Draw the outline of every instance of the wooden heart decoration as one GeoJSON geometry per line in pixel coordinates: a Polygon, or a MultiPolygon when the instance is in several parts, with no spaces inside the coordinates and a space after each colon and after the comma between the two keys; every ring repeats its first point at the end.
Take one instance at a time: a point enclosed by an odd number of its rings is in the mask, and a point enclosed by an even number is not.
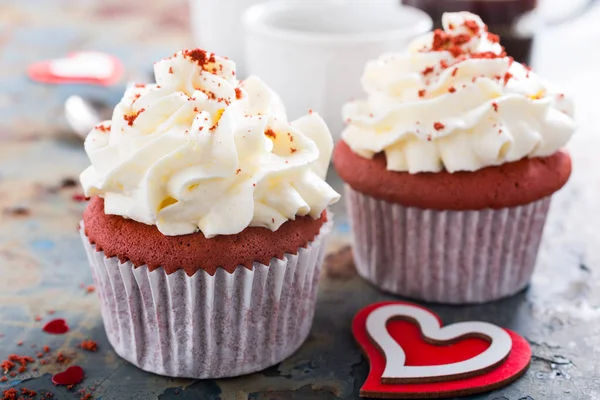
{"type": "Polygon", "coordinates": [[[355,317],[353,323],[354,336],[368,358],[371,366],[369,374],[360,391],[361,397],[394,398],[441,398],[473,394],[488,391],[508,384],[520,377],[528,367],[531,357],[531,350],[527,341],[514,332],[483,322],[462,322],[443,327],[439,318],[429,310],[411,303],[399,302],[382,302],[363,308],[355,317]]]}
{"type": "Polygon", "coordinates": [[[121,76],[123,71],[123,66],[119,59],[111,55],[99,52],[86,51],[70,53],[66,58],[42,61],[30,65],[28,69],[28,74],[31,79],[37,82],[58,84],[65,83],[83,83],[107,86],[117,82],[121,76]]]}

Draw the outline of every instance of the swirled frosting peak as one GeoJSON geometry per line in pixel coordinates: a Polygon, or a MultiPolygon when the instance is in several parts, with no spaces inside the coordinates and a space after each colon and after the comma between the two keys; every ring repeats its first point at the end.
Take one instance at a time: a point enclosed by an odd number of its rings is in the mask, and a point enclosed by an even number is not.
{"type": "Polygon", "coordinates": [[[386,54],[366,65],[362,83],[368,95],[367,100],[353,101],[344,105],[343,112],[347,125],[341,136],[356,154],[369,158],[380,152],[385,152],[388,170],[410,172],[471,171],[528,157],[548,156],[567,143],[575,129],[571,99],[545,82],[528,68],[507,56],[496,35],[488,32],[487,27],[478,16],[465,12],[443,14],[443,30],[437,30],[414,40],[404,54],[386,54]]]}
{"type": "Polygon", "coordinates": [[[137,85],[127,90],[123,98],[115,108],[112,120],[101,123],[89,134],[84,147],[92,163],[80,176],[86,195],[104,197],[105,213],[119,215],[147,224],[155,224],[164,235],[179,235],[202,231],[206,237],[224,234],[235,234],[250,226],[260,226],[275,230],[286,221],[300,215],[318,217],[327,206],[339,199],[339,195],[324,181],[333,147],[331,135],[323,120],[313,113],[289,124],[279,97],[258,78],[251,77],[241,83],[237,80],[234,62],[202,50],[184,50],[154,65],[156,84],[137,85]]]}

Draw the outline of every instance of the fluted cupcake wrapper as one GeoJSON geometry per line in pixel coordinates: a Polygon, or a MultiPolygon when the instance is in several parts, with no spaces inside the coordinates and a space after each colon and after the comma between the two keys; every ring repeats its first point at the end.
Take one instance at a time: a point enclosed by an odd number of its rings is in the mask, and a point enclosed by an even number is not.
{"type": "Polygon", "coordinates": [[[474,211],[440,211],[407,207],[377,199],[357,191],[346,185],[346,199],[353,234],[355,267],[361,276],[385,291],[404,296],[426,301],[444,303],[478,303],[490,301],[517,293],[527,285],[532,275],[545,222],[550,203],[550,196],[526,205],[495,210],[489,209],[474,211]]]}
{"type": "Polygon", "coordinates": [[[121,263],[116,257],[108,258],[88,241],[82,225],[81,236],[92,270],[106,332],[111,345],[120,356],[144,370],[162,375],[203,379],[236,376],[259,371],[280,362],[298,349],[308,336],[312,324],[317,294],[317,285],[325,250],[324,242],[333,225],[331,217],[313,241],[295,255],[285,254],[282,260],[273,258],[269,266],[254,262],[252,271],[240,265],[232,274],[219,268],[213,277],[201,269],[190,277],[181,269],[167,276],[162,267],[150,272],[146,265],[135,268],[131,262],[121,263]]]}

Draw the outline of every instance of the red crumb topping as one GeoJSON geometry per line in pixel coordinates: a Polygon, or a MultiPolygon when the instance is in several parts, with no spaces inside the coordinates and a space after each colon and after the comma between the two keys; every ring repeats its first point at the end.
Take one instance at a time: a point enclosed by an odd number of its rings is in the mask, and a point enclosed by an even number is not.
{"type": "Polygon", "coordinates": [[[504,84],[505,86],[507,83],[513,76],[510,72],[506,72],[503,78],[504,84]]]}
{"type": "Polygon", "coordinates": [[[452,77],[456,76],[458,69],[459,68],[454,68],[454,70],[452,72],[451,76],[454,76],[452,77]]]}
{"type": "Polygon", "coordinates": [[[235,90],[236,95],[236,99],[241,99],[242,97],[242,90],[238,87],[236,87],[235,90]]]}
{"type": "Polygon", "coordinates": [[[173,74],[173,68],[171,67],[169,67],[168,73],[171,74],[173,74]]]}
{"type": "Polygon", "coordinates": [[[452,86],[448,88],[448,90],[451,94],[452,93],[456,92],[456,89],[452,86]]]}
{"type": "Polygon", "coordinates": [[[424,89],[418,91],[418,96],[420,97],[424,97],[426,92],[426,90],[424,89]]]}
{"type": "Polygon", "coordinates": [[[127,122],[129,126],[133,126],[134,122],[136,119],[140,114],[141,113],[145,111],[145,108],[142,108],[133,114],[125,114],[124,116],[124,120],[127,121],[127,122]]]}
{"type": "Polygon", "coordinates": [[[298,150],[295,148],[290,148],[290,150],[292,154],[296,152],[298,150]]]}
{"type": "Polygon", "coordinates": [[[145,88],[146,85],[142,83],[137,83],[133,85],[135,86],[133,87],[138,88],[145,88]]]}
{"type": "Polygon", "coordinates": [[[498,110],[498,105],[495,101],[494,103],[493,101],[492,106],[493,107],[495,112],[499,111],[498,110]]]}
{"type": "Polygon", "coordinates": [[[421,72],[423,75],[427,75],[433,72],[434,71],[434,67],[430,66],[426,68],[421,72]]]}
{"type": "Polygon", "coordinates": [[[214,54],[210,54],[206,51],[201,49],[194,49],[192,50],[186,50],[183,52],[183,56],[190,59],[195,62],[204,69],[207,64],[216,62],[214,54]]]}
{"type": "Polygon", "coordinates": [[[96,130],[103,132],[107,132],[111,130],[110,126],[107,126],[103,124],[99,124],[95,126],[95,130],[96,130]]]}
{"type": "Polygon", "coordinates": [[[265,131],[265,135],[275,140],[277,136],[275,132],[271,129],[270,128],[265,131]]]}
{"type": "Polygon", "coordinates": [[[444,126],[443,124],[439,122],[435,122],[433,126],[434,126],[434,129],[438,131],[443,129],[445,128],[445,124],[444,126]]]}
{"type": "Polygon", "coordinates": [[[473,35],[477,35],[479,32],[480,28],[478,24],[475,21],[471,20],[466,20],[463,25],[468,29],[470,30],[470,31],[473,35]]]}

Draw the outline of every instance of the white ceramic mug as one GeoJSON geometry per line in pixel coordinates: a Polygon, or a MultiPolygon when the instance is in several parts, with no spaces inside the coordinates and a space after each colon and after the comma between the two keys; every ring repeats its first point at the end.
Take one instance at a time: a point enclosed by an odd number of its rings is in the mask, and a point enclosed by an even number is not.
{"type": "Polygon", "coordinates": [[[387,52],[403,50],[411,39],[430,30],[433,22],[426,13],[411,7],[401,6],[397,0],[386,1],[336,0],[288,0],[264,3],[252,6],[242,16],[246,33],[246,67],[249,74],[257,75],[273,88],[282,98],[290,119],[304,115],[311,109],[320,113],[328,123],[334,137],[338,138],[343,126],[341,106],[350,99],[365,96],[361,88],[360,79],[367,61],[387,52]]]}

